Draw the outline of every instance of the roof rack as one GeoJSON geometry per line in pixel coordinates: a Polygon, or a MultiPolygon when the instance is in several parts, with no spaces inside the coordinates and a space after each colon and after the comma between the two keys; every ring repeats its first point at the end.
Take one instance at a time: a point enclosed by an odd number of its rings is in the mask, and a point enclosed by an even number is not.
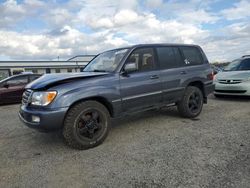
{"type": "Polygon", "coordinates": [[[243,55],[242,58],[246,57],[250,57],[250,55],[243,55]]]}

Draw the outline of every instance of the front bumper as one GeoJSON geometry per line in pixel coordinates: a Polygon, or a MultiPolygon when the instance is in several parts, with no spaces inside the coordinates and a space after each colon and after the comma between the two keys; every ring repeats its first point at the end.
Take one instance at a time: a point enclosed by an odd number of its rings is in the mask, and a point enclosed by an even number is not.
{"type": "Polygon", "coordinates": [[[215,82],[215,89],[214,94],[217,95],[224,95],[241,96],[250,96],[250,82],[244,82],[236,84],[222,84],[218,82],[215,82]]]}
{"type": "Polygon", "coordinates": [[[26,105],[22,105],[19,112],[19,117],[22,122],[27,126],[31,128],[37,129],[37,130],[45,132],[61,129],[63,127],[63,123],[65,115],[68,109],[68,108],[47,109],[37,109],[25,106],[26,105]],[[35,116],[40,118],[40,121],[38,122],[33,122],[32,120],[32,116],[35,116]]]}

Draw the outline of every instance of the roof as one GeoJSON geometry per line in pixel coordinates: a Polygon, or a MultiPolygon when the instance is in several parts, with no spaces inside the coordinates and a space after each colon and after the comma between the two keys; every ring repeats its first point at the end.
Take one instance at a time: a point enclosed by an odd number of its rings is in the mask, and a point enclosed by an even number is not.
{"type": "Polygon", "coordinates": [[[109,51],[116,50],[128,49],[142,47],[150,47],[165,46],[186,46],[199,47],[199,45],[191,44],[186,44],[170,43],[150,43],[152,44],[148,43],[150,44],[138,44],[129,46],[125,46],[120,48],[116,48],[108,50],[105,51],[109,51]]]}
{"type": "Polygon", "coordinates": [[[138,44],[131,46],[134,47],[140,47],[143,46],[141,47],[146,46],[196,46],[198,45],[191,44],[187,44],[173,43],[152,43],[150,44],[138,44]]]}

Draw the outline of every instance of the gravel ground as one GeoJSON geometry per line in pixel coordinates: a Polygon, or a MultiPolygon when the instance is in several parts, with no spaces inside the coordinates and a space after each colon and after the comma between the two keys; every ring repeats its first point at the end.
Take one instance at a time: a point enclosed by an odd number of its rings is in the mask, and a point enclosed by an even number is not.
{"type": "Polygon", "coordinates": [[[80,151],[69,148],[64,143],[60,133],[40,133],[26,127],[19,121],[17,114],[19,105],[0,106],[0,187],[102,187],[204,187],[240,187],[245,188],[250,186],[250,99],[229,98],[217,99],[210,97],[209,104],[204,106],[202,114],[197,118],[192,120],[180,118],[175,107],[159,110],[151,111],[120,119],[114,120],[110,134],[103,144],[98,147],[84,151],[80,151]]]}

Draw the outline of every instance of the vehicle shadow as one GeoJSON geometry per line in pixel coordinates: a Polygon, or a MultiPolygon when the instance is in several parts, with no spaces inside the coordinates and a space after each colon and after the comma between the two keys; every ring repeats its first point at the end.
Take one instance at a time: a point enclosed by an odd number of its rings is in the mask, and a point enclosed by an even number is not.
{"type": "Polygon", "coordinates": [[[11,103],[0,103],[0,107],[8,106],[19,105],[17,104],[21,105],[21,102],[15,102],[11,103]]]}
{"type": "Polygon", "coordinates": [[[176,107],[165,107],[158,109],[154,109],[147,111],[137,113],[117,118],[112,119],[112,126],[113,128],[123,126],[129,123],[137,124],[140,122],[144,122],[151,121],[160,117],[166,117],[175,119],[180,117],[180,116],[176,107]]]}
{"type": "Polygon", "coordinates": [[[214,97],[216,96],[212,95],[211,94],[211,98],[216,100],[229,101],[244,102],[250,102],[250,96],[225,96],[223,95],[214,97]]]}
{"type": "MultiPolygon", "coordinates": [[[[122,133],[125,129],[129,130],[131,127],[137,126],[141,127],[143,126],[145,122],[149,122],[150,125],[151,123],[156,121],[160,118],[166,118],[175,119],[180,117],[176,108],[177,107],[166,107],[166,108],[151,110],[139,113],[133,114],[118,118],[111,119],[111,127],[110,134],[117,134],[117,131],[122,133]]],[[[62,134],[62,130],[48,133],[38,132],[35,130],[27,130],[28,134],[29,146],[28,148],[34,152],[34,155],[43,155],[47,153],[63,153],[70,150],[71,151],[75,151],[76,153],[80,150],[73,149],[67,146],[64,139],[62,134]]]]}

